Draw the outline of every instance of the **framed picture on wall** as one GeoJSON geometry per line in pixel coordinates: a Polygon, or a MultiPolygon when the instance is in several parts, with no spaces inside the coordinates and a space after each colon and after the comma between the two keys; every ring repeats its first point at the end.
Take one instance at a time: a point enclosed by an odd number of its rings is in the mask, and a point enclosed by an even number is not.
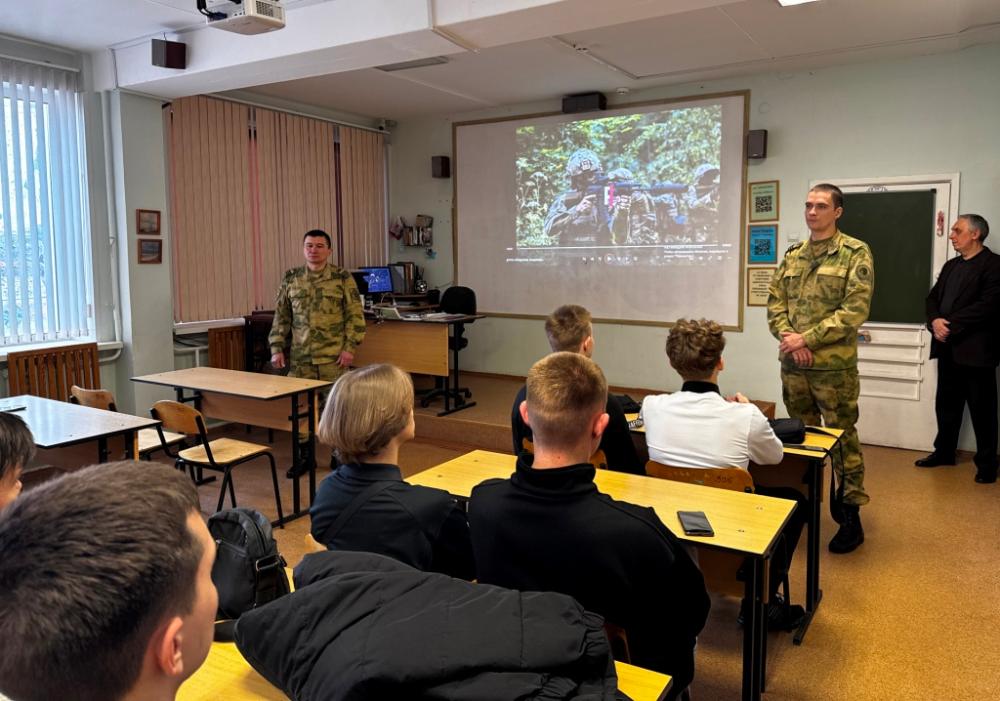
{"type": "Polygon", "coordinates": [[[160,221],[161,213],[157,210],[152,210],[136,209],[136,232],[140,235],[159,235],[161,232],[160,221]]]}
{"type": "Polygon", "coordinates": [[[747,226],[748,238],[748,264],[775,264],[777,260],[777,244],[778,224],[756,225],[752,224],[747,226]]]}
{"type": "Polygon", "coordinates": [[[162,263],[162,240],[158,239],[138,239],[138,263],[143,264],[158,264],[162,263]]]}
{"type": "Polygon", "coordinates": [[[755,222],[773,221],[779,219],[779,182],[775,180],[750,183],[748,187],[749,200],[748,221],[755,222]]]}

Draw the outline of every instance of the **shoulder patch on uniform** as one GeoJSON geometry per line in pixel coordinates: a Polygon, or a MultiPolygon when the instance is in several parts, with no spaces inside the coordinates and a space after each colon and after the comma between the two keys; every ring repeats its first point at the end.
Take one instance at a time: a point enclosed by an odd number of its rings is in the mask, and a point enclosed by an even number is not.
{"type": "Polygon", "coordinates": [[[857,267],[856,271],[856,275],[859,280],[863,282],[870,281],[872,276],[872,270],[870,266],[866,264],[862,264],[857,267]]]}

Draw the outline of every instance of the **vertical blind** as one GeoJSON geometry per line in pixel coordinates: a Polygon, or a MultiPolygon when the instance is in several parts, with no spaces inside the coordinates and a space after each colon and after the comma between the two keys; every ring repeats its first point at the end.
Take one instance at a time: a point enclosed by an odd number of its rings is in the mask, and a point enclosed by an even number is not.
{"type": "Polygon", "coordinates": [[[271,308],[284,270],[303,264],[301,240],[305,231],[318,228],[329,232],[336,248],[333,260],[347,266],[386,262],[384,136],[278,111],[198,96],[173,101],[169,129],[171,161],[171,201],[173,228],[175,322],[202,321],[240,316],[254,309],[271,308]],[[338,137],[350,143],[341,145],[340,159],[342,212],[338,211],[338,137]],[[352,232],[349,237],[337,234],[341,229],[352,232]]]}
{"type": "Polygon", "coordinates": [[[94,305],[82,111],[78,93],[78,76],[73,72],[0,58],[0,299],[3,345],[24,344],[53,340],[94,337],[94,305]]]}

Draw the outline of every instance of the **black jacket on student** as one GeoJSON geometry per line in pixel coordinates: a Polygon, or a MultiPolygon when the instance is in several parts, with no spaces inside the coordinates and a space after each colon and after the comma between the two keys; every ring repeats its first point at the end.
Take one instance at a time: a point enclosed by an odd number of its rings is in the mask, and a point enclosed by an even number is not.
{"type": "Polygon", "coordinates": [[[675,694],[686,688],[694,675],[693,649],[696,637],[704,626],[711,605],[701,573],[682,546],[651,509],[619,501],[599,492],[594,482],[595,470],[589,463],[554,469],[534,470],[531,466],[534,455],[520,454],[515,474],[508,480],[487,480],[473,489],[468,509],[479,581],[526,591],[555,591],[571,595],[588,610],[598,613],[627,632],[632,663],[673,676],[675,694]]]}
{"type": "Polygon", "coordinates": [[[552,593],[522,593],[418,571],[389,558],[366,553],[328,552],[307,555],[295,571],[296,591],[241,616],[234,634],[239,651],[258,672],[297,701],[434,698],[443,701],[467,701],[471,699],[580,699],[607,701],[627,698],[617,692],[617,679],[600,616],[588,612],[569,596],[552,593]]]}
{"type": "MultiPolygon", "coordinates": [[[[609,423],[602,437],[599,447],[606,455],[609,470],[645,475],[645,466],[641,464],[624,413],[618,400],[609,394],[607,399],[606,412],[609,416],[609,423]]],[[[526,397],[526,386],[522,386],[514,402],[511,415],[511,423],[514,454],[519,454],[524,448],[522,439],[532,440],[532,431],[521,417],[519,407],[526,397]]]]}
{"type": "Polygon", "coordinates": [[[310,509],[312,536],[331,550],[364,551],[388,556],[421,570],[439,572],[464,579],[473,579],[475,575],[468,522],[463,508],[445,491],[404,483],[398,466],[372,463],[340,465],[337,470],[320,484],[315,500],[310,509]],[[388,482],[387,488],[370,496],[331,538],[329,532],[338,515],[374,482],[388,482]]]}

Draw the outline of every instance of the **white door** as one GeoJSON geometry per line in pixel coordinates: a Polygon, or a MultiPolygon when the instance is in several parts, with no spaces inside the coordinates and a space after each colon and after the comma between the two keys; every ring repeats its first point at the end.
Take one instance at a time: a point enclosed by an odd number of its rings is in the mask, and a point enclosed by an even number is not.
{"type": "MultiPolygon", "coordinates": [[[[934,402],[937,374],[936,363],[929,360],[931,334],[922,324],[867,323],[863,326],[859,346],[859,370],[861,386],[858,429],[862,443],[927,451],[932,450],[936,429],[934,402]]],[[[932,277],[927,283],[927,291],[933,284],[941,268],[954,253],[947,236],[957,213],[959,174],[946,175],[856,179],[832,181],[846,192],[885,192],[935,189],[935,210],[932,277]]]]}

